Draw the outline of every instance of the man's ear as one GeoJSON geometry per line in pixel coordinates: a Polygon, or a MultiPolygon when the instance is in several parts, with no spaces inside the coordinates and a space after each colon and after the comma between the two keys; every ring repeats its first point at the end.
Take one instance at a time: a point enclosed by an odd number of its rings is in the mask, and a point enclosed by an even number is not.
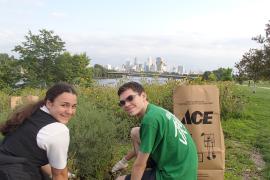
{"type": "Polygon", "coordinates": [[[142,97],[146,99],[147,99],[147,96],[145,92],[142,92],[142,97]]]}

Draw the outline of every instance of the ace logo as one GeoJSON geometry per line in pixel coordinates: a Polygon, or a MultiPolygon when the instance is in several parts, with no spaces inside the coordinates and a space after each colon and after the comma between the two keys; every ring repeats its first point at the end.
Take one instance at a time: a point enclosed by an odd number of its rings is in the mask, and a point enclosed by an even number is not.
{"type": "Polygon", "coordinates": [[[212,119],[213,111],[204,111],[206,112],[194,111],[191,115],[188,109],[187,112],[186,112],[184,117],[183,117],[181,122],[184,124],[196,124],[194,125],[203,124],[212,124],[212,119]]]}
{"type": "Polygon", "coordinates": [[[220,114],[219,89],[214,85],[181,85],[174,89],[173,103],[174,101],[174,112],[177,116],[181,123],[184,124],[189,131],[189,133],[192,133],[192,138],[196,144],[199,162],[197,180],[224,180],[225,164],[225,149],[224,138],[220,120],[220,114]]]}

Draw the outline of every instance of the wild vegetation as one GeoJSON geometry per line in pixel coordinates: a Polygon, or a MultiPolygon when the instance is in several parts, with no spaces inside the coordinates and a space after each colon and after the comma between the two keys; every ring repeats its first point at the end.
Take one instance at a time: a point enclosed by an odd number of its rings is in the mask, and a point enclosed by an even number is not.
{"type": "MultiPolygon", "coordinates": [[[[137,119],[128,117],[117,105],[118,99],[115,87],[106,87],[94,86],[90,88],[77,87],[80,95],[77,115],[69,124],[71,139],[69,159],[69,168],[79,177],[87,179],[111,179],[109,171],[115,161],[122,157],[129,147],[129,129],[139,123],[137,119]]],[[[267,135],[270,129],[268,120],[269,116],[267,112],[268,105],[265,100],[270,98],[269,90],[260,90],[255,94],[251,93],[247,88],[228,82],[217,84],[220,90],[221,113],[223,128],[225,134],[226,154],[226,171],[225,175],[226,179],[240,179],[246,174],[256,177],[263,176],[268,177],[270,157],[269,147],[269,138],[267,135]],[[251,158],[253,151],[262,153],[267,164],[265,169],[258,169],[256,165],[251,158]]],[[[173,89],[182,83],[178,81],[169,81],[165,84],[145,84],[146,90],[149,95],[149,101],[162,106],[172,111],[173,107],[172,100],[173,89]]],[[[1,111],[0,122],[4,121],[8,113],[10,112],[8,102],[10,96],[2,92],[0,94],[3,100],[1,104],[1,111]]],[[[16,95],[26,95],[30,93],[42,97],[45,91],[42,89],[27,88],[16,93],[16,95]]]]}

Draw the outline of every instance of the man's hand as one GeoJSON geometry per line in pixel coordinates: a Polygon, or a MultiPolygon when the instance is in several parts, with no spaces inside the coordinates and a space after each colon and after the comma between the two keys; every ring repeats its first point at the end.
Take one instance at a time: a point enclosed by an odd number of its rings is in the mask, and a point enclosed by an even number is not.
{"type": "Polygon", "coordinates": [[[125,158],[125,157],[122,159],[114,165],[111,171],[113,173],[123,169],[127,167],[128,165],[128,163],[126,159],[125,158]]]}

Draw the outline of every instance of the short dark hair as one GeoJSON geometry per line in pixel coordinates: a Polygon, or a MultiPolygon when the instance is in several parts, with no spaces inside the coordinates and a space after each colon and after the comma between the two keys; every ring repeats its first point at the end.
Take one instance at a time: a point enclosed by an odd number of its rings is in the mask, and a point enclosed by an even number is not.
{"type": "Polygon", "coordinates": [[[129,89],[131,89],[139,94],[143,93],[141,92],[145,92],[145,91],[142,85],[137,82],[133,81],[129,82],[128,82],[119,87],[118,92],[118,96],[119,96],[125,91],[129,89]]]}

